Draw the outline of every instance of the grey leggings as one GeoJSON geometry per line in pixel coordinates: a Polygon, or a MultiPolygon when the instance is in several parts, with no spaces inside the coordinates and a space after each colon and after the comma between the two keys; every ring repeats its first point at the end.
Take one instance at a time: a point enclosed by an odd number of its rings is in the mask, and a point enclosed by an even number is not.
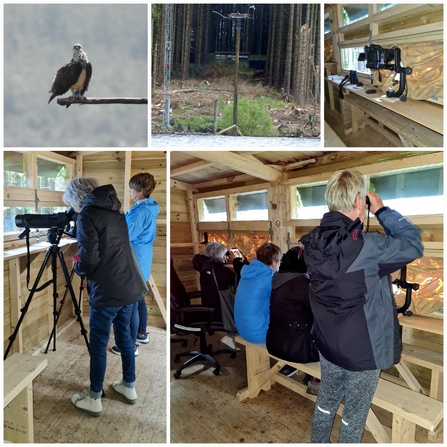
{"type": "Polygon", "coordinates": [[[349,371],[335,365],[324,358],[320,352],[321,380],[313,419],[311,441],[313,443],[329,443],[333,424],[336,412],[344,396],[345,401],[339,433],[339,443],[360,443],[363,433],[367,416],[378,382],[380,370],[354,371],[349,371]]]}

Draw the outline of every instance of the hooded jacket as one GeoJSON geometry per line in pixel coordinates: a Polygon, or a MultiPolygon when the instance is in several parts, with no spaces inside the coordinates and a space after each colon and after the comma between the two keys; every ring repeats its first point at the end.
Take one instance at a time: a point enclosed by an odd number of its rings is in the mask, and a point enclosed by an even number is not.
{"type": "Polygon", "coordinates": [[[76,235],[78,243],[80,260],[76,263],[74,268],[76,273],[82,276],[87,276],[87,285],[90,305],[94,307],[111,307],[122,306],[137,302],[141,299],[142,294],[130,246],[126,221],[123,215],[119,211],[121,204],[112,185],[106,185],[97,188],[90,193],[85,200],[82,209],[77,218],[77,231],[76,235]]]}
{"type": "Polygon", "coordinates": [[[338,212],[329,212],[324,215],[320,225],[300,240],[305,245],[304,256],[310,278],[310,300],[314,318],[314,335],[319,352],[329,361],[347,370],[359,371],[389,368],[400,361],[401,344],[397,313],[391,286],[390,274],[422,255],[423,249],[420,237],[420,230],[399,213],[384,206],[375,215],[385,231],[385,235],[377,233],[363,233],[360,219],[353,220],[338,212]]]}
{"type": "Polygon", "coordinates": [[[313,321],[313,316],[309,300],[309,279],[307,274],[299,273],[283,272],[285,273],[274,273],[272,281],[272,289],[270,299],[270,320],[266,340],[266,346],[269,353],[284,360],[301,363],[315,362],[320,359],[311,332],[313,321]]]}
{"type": "Polygon", "coordinates": [[[221,307],[219,295],[212,272],[213,268],[215,274],[219,290],[225,290],[231,287],[235,290],[237,279],[237,275],[242,267],[243,262],[241,258],[234,258],[233,263],[235,271],[225,266],[223,262],[218,262],[202,254],[196,254],[192,261],[194,269],[200,273],[201,297],[202,306],[211,307],[215,309],[213,321],[220,322],[222,321],[221,307]]]}
{"type": "Polygon", "coordinates": [[[156,235],[156,218],[160,212],[160,208],[157,202],[151,197],[139,201],[134,204],[125,216],[128,227],[129,239],[135,253],[144,278],[147,282],[149,279],[153,256],[153,245],[156,235]]]}
{"type": "Polygon", "coordinates": [[[235,301],[235,321],[238,332],[244,339],[252,343],[266,344],[266,335],[269,323],[269,310],[270,296],[272,285],[272,277],[275,271],[265,264],[255,258],[250,264],[243,267],[241,271],[241,277],[236,294],[235,301]]]}

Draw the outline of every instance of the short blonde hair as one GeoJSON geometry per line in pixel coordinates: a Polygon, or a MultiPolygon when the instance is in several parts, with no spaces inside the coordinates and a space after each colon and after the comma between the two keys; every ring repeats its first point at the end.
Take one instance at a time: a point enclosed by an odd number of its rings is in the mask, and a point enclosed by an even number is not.
{"type": "Polygon", "coordinates": [[[366,196],[367,182],[364,176],[356,169],[344,169],[334,173],[330,179],[326,187],[325,196],[329,211],[337,211],[343,213],[347,213],[351,211],[355,208],[355,202],[358,195],[360,194],[361,199],[366,200],[366,196]]]}

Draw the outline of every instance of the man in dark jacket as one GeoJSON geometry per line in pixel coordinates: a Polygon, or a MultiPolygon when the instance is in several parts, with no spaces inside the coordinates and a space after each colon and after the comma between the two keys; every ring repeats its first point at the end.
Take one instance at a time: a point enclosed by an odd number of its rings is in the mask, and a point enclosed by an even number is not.
{"type": "Polygon", "coordinates": [[[346,398],[339,435],[338,443],[360,443],[368,411],[377,386],[380,370],[389,368],[400,361],[400,335],[396,309],[392,292],[390,274],[423,255],[423,248],[419,229],[403,216],[385,206],[378,195],[368,191],[364,177],[355,168],[336,172],[331,178],[326,188],[326,200],[329,210],[323,217],[320,225],[300,240],[305,246],[304,253],[310,279],[310,300],[314,318],[314,335],[320,355],[322,378],[314,415],[311,442],[328,444],[336,411],[342,399],[346,398]],[[366,196],[370,202],[370,209],[384,229],[385,235],[377,233],[363,233],[362,228],[366,207],[366,196]]]}
{"type": "Polygon", "coordinates": [[[121,351],[123,374],[123,380],[112,383],[113,389],[123,397],[127,403],[133,404],[137,402],[136,387],[134,344],[130,332],[130,322],[135,302],[141,299],[142,293],[130,247],[127,225],[124,215],[119,212],[121,204],[112,185],[99,186],[96,180],[87,178],[75,178],[68,186],[63,196],[64,202],[71,205],[75,211],[79,213],[77,221],[77,237],[79,252],[74,269],[78,275],[87,277],[87,285],[90,308],[90,390],[72,396],[72,403],[77,409],[95,417],[102,415],[101,398],[106,367],[106,348],[108,343],[112,321],[115,320],[116,330],[115,335],[117,344],[121,351]]]}

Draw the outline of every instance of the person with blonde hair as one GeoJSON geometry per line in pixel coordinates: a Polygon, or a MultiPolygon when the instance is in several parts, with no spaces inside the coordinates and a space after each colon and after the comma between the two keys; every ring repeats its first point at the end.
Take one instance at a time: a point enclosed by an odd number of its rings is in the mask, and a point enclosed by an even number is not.
{"type": "Polygon", "coordinates": [[[345,400],[339,432],[338,443],[361,443],[367,415],[376,389],[381,369],[387,369],[400,362],[401,341],[396,307],[391,287],[390,274],[421,256],[423,251],[420,230],[398,212],[386,207],[378,194],[367,190],[367,181],[357,169],[347,169],[335,172],[327,184],[325,196],[329,211],[323,217],[319,226],[300,239],[304,246],[304,257],[310,281],[309,289],[311,306],[314,317],[313,335],[319,352],[321,367],[321,381],[313,418],[311,443],[329,443],[335,415],[343,397],[345,400]],[[370,211],[375,215],[385,234],[375,233],[363,233],[362,227],[365,216],[367,198],[370,203],[370,211]]]}

